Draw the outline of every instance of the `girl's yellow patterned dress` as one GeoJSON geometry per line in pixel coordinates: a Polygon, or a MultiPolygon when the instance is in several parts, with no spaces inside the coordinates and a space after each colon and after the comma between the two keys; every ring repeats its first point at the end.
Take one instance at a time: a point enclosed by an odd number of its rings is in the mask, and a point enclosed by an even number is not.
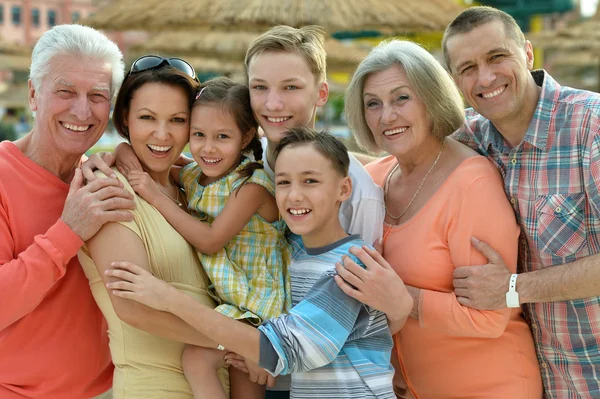
{"type": "MultiPolygon", "coordinates": [[[[212,283],[209,287],[209,292],[219,304],[215,310],[234,319],[243,319],[256,326],[266,320],[277,316],[290,308],[285,299],[288,291],[287,266],[289,262],[289,247],[285,237],[286,226],[282,219],[271,224],[255,213],[244,228],[218,252],[210,255],[198,253],[204,269],[212,283]]],[[[206,186],[199,185],[199,179],[202,173],[196,162],[188,165],[181,171],[181,182],[187,194],[188,208],[191,214],[210,224],[223,209],[229,198],[245,179],[239,177],[238,171],[245,167],[250,161],[245,158],[236,169],[226,176],[206,186]]],[[[274,184],[263,169],[257,169],[245,184],[257,184],[265,188],[274,196],[274,184]]]]}

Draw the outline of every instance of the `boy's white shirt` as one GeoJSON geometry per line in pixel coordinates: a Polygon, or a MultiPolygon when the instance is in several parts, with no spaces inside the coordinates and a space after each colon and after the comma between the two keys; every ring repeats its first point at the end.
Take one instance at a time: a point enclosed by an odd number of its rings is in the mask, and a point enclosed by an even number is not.
{"type": "MultiPolygon", "coordinates": [[[[366,242],[372,244],[382,236],[385,213],[383,192],[382,188],[376,185],[362,164],[349,152],[350,163],[348,174],[352,181],[352,195],[340,206],[339,216],[342,227],[348,234],[359,234],[362,239],[366,242]]],[[[268,175],[274,180],[274,172],[266,160],[268,141],[266,137],[261,137],[261,143],[263,150],[263,158],[264,168],[268,175]]]]}

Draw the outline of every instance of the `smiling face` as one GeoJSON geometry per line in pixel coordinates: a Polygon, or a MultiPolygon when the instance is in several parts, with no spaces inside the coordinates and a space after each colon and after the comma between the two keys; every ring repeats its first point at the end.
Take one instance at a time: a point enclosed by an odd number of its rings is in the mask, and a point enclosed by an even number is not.
{"type": "Polygon", "coordinates": [[[126,124],[128,128],[130,142],[134,151],[147,172],[151,174],[168,172],[171,167],[180,154],[188,140],[189,134],[189,108],[187,95],[183,89],[175,86],[158,83],[145,83],[134,92],[127,113],[126,124]]]}
{"type": "Polygon", "coordinates": [[[110,107],[111,65],[99,59],[86,56],[72,55],[57,55],[50,60],[48,72],[37,89],[29,82],[29,102],[31,110],[36,112],[34,132],[38,134],[42,141],[41,146],[62,159],[68,156],[75,156],[79,157],[95,144],[102,135],[108,123],[110,107]]]}
{"type": "Polygon", "coordinates": [[[363,91],[363,98],[365,119],[376,143],[380,149],[394,156],[402,156],[410,153],[422,147],[423,143],[432,137],[431,132],[431,123],[424,104],[414,93],[403,69],[398,64],[382,71],[370,74],[365,80],[363,91]]]}
{"type": "Polygon", "coordinates": [[[239,165],[243,150],[251,140],[254,131],[244,133],[239,129],[233,116],[219,104],[208,104],[195,105],[192,112],[192,118],[190,130],[190,152],[202,171],[205,185],[217,180],[228,174],[239,165]]]}
{"type": "Polygon", "coordinates": [[[328,87],[326,82],[317,82],[315,76],[311,71],[307,62],[302,56],[296,53],[265,51],[253,57],[248,66],[248,70],[251,104],[256,119],[265,133],[268,140],[275,144],[279,142],[284,133],[291,128],[301,126],[313,127],[315,118],[316,108],[324,105],[328,97],[328,87]]]}
{"type": "Polygon", "coordinates": [[[319,247],[324,246],[340,239],[339,235],[344,233],[341,227],[338,214],[340,204],[351,195],[351,181],[349,177],[341,175],[334,167],[332,162],[315,149],[312,144],[302,144],[286,147],[280,153],[275,164],[276,201],[281,215],[293,233],[301,235],[306,246],[311,247],[319,247]]]}
{"type": "Polygon", "coordinates": [[[469,32],[450,37],[447,42],[447,51],[453,78],[467,101],[476,111],[496,124],[517,119],[520,113],[525,109],[529,109],[537,104],[537,98],[531,95],[531,86],[536,87],[529,71],[533,68],[533,51],[530,43],[526,42],[523,46],[519,46],[510,36],[505,33],[505,27],[501,21],[492,21],[477,27],[469,32]]]}

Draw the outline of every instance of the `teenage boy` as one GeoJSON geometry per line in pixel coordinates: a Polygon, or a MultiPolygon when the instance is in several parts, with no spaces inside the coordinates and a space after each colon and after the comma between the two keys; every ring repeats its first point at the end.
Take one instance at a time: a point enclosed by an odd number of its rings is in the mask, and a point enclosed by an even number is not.
{"type": "MultiPolygon", "coordinates": [[[[395,399],[392,387],[393,369],[390,364],[392,341],[385,314],[362,304],[344,293],[334,281],[335,265],[343,256],[351,256],[348,251],[351,246],[362,246],[366,243],[357,235],[349,235],[342,227],[337,214],[339,206],[351,195],[352,183],[348,175],[349,159],[345,146],[331,135],[300,126],[291,130],[280,142],[273,153],[275,168],[276,199],[280,213],[292,231],[291,242],[294,248],[290,267],[293,307],[289,313],[267,321],[257,329],[224,316],[203,305],[141,268],[126,262],[115,263],[108,274],[122,280],[109,285],[115,295],[135,300],[159,310],[171,312],[221,345],[268,370],[272,374],[292,374],[292,393],[295,398],[306,399],[329,397],[344,399],[395,399]]],[[[408,302],[411,296],[404,289],[408,302]]],[[[406,310],[403,319],[409,316],[406,310]]]]}
{"type": "MultiPolygon", "coordinates": [[[[314,128],[317,108],[326,105],[329,92],[326,76],[326,56],[323,31],[319,27],[309,26],[298,28],[283,25],[274,27],[257,38],[250,46],[246,53],[245,64],[248,75],[252,108],[256,119],[265,134],[262,140],[264,153],[263,158],[265,169],[273,178],[274,150],[286,131],[292,128],[303,126],[314,128]]],[[[350,153],[349,175],[354,189],[351,195],[340,207],[339,216],[344,231],[351,234],[359,234],[363,240],[371,244],[381,237],[384,216],[383,197],[380,187],[376,186],[358,159],[350,153]]]]}

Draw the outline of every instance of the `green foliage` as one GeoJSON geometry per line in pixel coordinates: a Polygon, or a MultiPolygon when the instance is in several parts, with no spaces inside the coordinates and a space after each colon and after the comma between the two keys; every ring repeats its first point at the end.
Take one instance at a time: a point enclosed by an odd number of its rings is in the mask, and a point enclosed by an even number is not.
{"type": "Polygon", "coordinates": [[[336,120],[340,120],[344,110],[344,96],[343,94],[339,94],[337,95],[331,96],[329,99],[329,104],[335,111],[335,118],[336,120]]]}
{"type": "Polygon", "coordinates": [[[0,122],[0,141],[8,140],[13,141],[17,139],[17,135],[14,126],[6,123],[0,122]]]}

